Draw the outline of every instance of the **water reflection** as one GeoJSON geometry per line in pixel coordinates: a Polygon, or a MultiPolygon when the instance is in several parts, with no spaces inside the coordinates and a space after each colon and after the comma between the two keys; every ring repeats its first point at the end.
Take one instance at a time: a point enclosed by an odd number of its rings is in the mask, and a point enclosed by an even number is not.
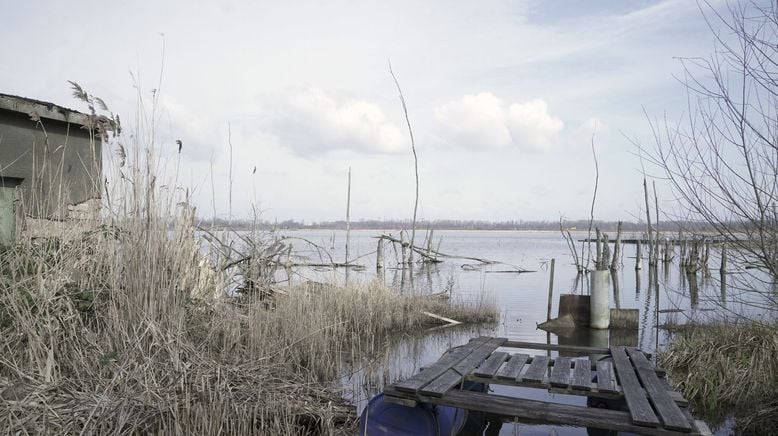
{"type": "MultiPolygon", "coordinates": [[[[536,324],[546,320],[548,281],[548,273],[539,266],[556,257],[556,272],[552,316],[558,312],[560,294],[588,295],[588,280],[572,264],[566,243],[557,233],[452,231],[435,232],[442,239],[441,250],[446,253],[492,259],[538,271],[525,274],[494,274],[487,271],[503,269],[504,266],[463,267],[470,262],[447,259],[441,264],[418,264],[413,269],[396,267],[399,256],[386,247],[386,268],[349,271],[349,280],[354,282],[378,279],[401,292],[432,293],[449,289],[453,300],[476,302],[484,300],[493,301],[500,309],[499,324],[492,326],[439,330],[433,333],[420,332],[400,337],[385,338],[386,346],[364,356],[346,370],[344,383],[357,406],[361,408],[366,400],[382,389],[383,385],[414,374],[422,367],[435,361],[447,348],[465,343],[474,336],[485,335],[503,336],[522,341],[579,345],[622,345],[639,346],[649,352],[662,347],[667,338],[655,328],[673,319],[681,321],[703,311],[725,307],[734,311],[740,310],[744,299],[757,299],[746,279],[735,273],[721,276],[720,283],[699,277],[688,277],[680,262],[687,248],[681,245],[681,253],[667,264],[661,262],[662,274],[655,268],[638,268],[633,274],[612,273],[613,294],[612,307],[640,310],[638,330],[628,331],[611,330],[605,337],[602,332],[581,329],[556,335],[536,329],[536,324]],[[622,296],[620,290],[634,287],[636,297],[622,296]]],[[[350,250],[362,262],[371,266],[376,262],[374,237],[383,232],[352,231],[350,250]]],[[[323,271],[295,270],[293,275],[308,280],[343,282],[344,269],[323,271]]],[[[583,430],[548,428],[561,434],[584,434],[583,430]]],[[[321,231],[322,246],[329,246],[331,231],[321,231]]],[[[308,239],[317,241],[316,231],[297,231],[308,239]]],[[[772,281],[765,279],[763,295],[770,295],[772,281]]],[[[730,252],[730,270],[735,270],[735,254],[730,252]]],[[[336,240],[334,258],[342,258],[338,253],[340,245],[336,240]]],[[[642,266],[642,260],[636,260],[635,266],[642,266]]],[[[711,248],[711,255],[716,257],[716,250],[711,248]]]]}
{"type": "Polygon", "coordinates": [[[613,271],[610,275],[612,280],[613,292],[614,304],[616,308],[621,308],[620,298],[619,279],[619,271],[613,271]]]}
{"type": "Polygon", "coordinates": [[[641,290],[641,270],[636,268],[635,273],[635,292],[636,296],[635,299],[637,302],[639,299],[640,294],[641,290]]]}

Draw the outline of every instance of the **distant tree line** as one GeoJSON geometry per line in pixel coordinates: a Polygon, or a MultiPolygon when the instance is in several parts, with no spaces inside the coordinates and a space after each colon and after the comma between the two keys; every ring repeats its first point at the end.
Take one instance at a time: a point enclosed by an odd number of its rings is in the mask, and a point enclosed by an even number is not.
{"type": "MultiPolygon", "coordinates": [[[[440,219],[442,220],[421,220],[417,222],[417,228],[422,229],[450,230],[556,231],[560,231],[560,222],[543,220],[515,220],[501,221],[440,219]]],[[[199,220],[199,225],[206,228],[213,227],[219,228],[250,229],[256,227],[263,230],[277,230],[324,229],[339,230],[347,228],[345,220],[325,221],[307,223],[294,220],[273,221],[265,220],[260,221],[237,219],[229,220],[221,218],[199,220]]],[[[351,222],[351,229],[369,230],[410,229],[412,220],[378,220],[362,219],[351,222]]],[[[705,232],[711,230],[710,225],[704,222],[684,221],[669,221],[659,223],[659,230],[663,232],[677,232],[682,229],[686,232],[705,232]]],[[[587,219],[561,221],[565,229],[581,231],[586,231],[590,225],[587,219]]],[[[601,221],[595,220],[592,227],[607,232],[616,232],[618,221],[601,221]]],[[[622,230],[626,232],[646,232],[646,224],[638,222],[623,222],[622,230]]]]}

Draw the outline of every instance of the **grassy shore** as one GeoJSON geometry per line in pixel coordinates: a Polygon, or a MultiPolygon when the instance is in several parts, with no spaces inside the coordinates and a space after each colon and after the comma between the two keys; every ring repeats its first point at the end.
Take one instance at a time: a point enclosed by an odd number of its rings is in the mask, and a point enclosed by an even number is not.
{"type": "Polygon", "coordinates": [[[453,304],[410,295],[401,295],[374,282],[341,288],[325,285],[287,287],[275,295],[232,297],[225,294],[230,278],[214,259],[205,256],[191,224],[191,215],[157,212],[146,214],[121,214],[108,220],[80,225],[55,238],[34,239],[26,236],[0,254],[0,427],[13,434],[297,434],[311,429],[326,434],[349,431],[340,424],[354,413],[344,406],[331,382],[353,356],[381,347],[388,334],[416,330],[435,321],[420,312],[426,311],[468,322],[495,321],[496,313],[494,306],[453,304]]]}
{"type": "Polygon", "coordinates": [[[678,333],[666,352],[660,354],[660,364],[669,370],[676,385],[694,403],[695,411],[714,423],[720,423],[730,415],[735,417],[738,431],[745,434],[778,434],[778,342],[778,325],[750,321],[737,323],[723,323],[687,326],[678,333]]]}

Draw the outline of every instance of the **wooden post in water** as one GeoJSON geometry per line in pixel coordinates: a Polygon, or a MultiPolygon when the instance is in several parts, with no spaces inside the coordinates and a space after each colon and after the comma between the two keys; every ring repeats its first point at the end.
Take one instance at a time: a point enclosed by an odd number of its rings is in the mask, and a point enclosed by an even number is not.
{"type": "Polygon", "coordinates": [[[350,229],[350,203],[351,181],[351,168],[349,165],[348,174],[347,202],[346,215],[346,232],[345,255],[345,263],[348,264],[349,262],[349,251],[350,229]]]}
{"type": "Polygon", "coordinates": [[[553,288],[554,275],[555,263],[555,259],[552,257],[551,262],[550,270],[549,285],[548,303],[547,310],[547,321],[550,321],[551,312],[552,308],[553,288]]]}
{"type": "Polygon", "coordinates": [[[600,269],[608,269],[610,266],[610,258],[611,252],[610,254],[609,238],[607,233],[603,233],[603,243],[602,256],[600,269]]]}
{"type": "Polygon", "coordinates": [[[428,238],[427,243],[427,257],[428,259],[432,257],[432,243],[434,235],[434,229],[430,229],[428,238]]]}
{"type": "Polygon", "coordinates": [[[621,252],[621,239],[622,221],[618,221],[617,232],[615,243],[614,245],[613,258],[610,267],[611,271],[615,271],[618,268],[620,259],[619,259],[621,252]]]}
{"type": "Polygon", "coordinates": [[[596,228],[596,248],[595,265],[595,269],[599,270],[601,267],[602,258],[601,235],[599,228],[596,228]]]}
{"type": "Polygon", "coordinates": [[[710,239],[706,238],[705,237],[704,244],[704,249],[703,262],[702,262],[705,268],[709,267],[708,266],[708,263],[710,251],[710,239]]]}
{"type": "Polygon", "coordinates": [[[646,209],[647,225],[648,236],[649,252],[649,266],[652,266],[653,254],[653,246],[652,242],[653,238],[653,231],[651,223],[651,218],[647,186],[647,182],[644,176],[643,184],[644,190],[644,196],[646,209]]]}
{"type": "Polygon", "coordinates": [[[379,238],[377,243],[376,262],[376,269],[379,270],[383,269],[384,265],[384,240],[383,238],[379,238]]]}
{"type": "Polygon", "coordinates": [[[291,257],[292,249],[292,248],[291,244],[288,248],[285,266],[285,270],[287,277],[288,281],[288,285],[290,285],[291,287],[292,281],[292,265],[293,265],[291,257]]]}
{"type": "Polygon", "coordinates": [[[400,241],[401,251],[401,256],[403,268],[407,264],[406,247],[405,241],[404,238],[404,234],[402,230],[400,232],[400,237],[401,243],[400,241]]]}
{"type": "Polygon", "coordinates": [[[672,255],[673,251],[671,248],[670,240],[667,238],[665,238],[664,245],[664,263],[669,263],[671,260],[672,255]]]}
{"type": "Polygon", "coordinates": [[[636,259],[635,270],[640,270],[642,267],[642,247],[641,240],[639,239],[637,240],[636,249],[636,259]]]}

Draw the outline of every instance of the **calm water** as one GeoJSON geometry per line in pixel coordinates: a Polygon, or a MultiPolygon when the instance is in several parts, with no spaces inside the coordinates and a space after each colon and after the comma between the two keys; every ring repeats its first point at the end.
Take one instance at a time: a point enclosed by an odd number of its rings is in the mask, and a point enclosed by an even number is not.
{"type": "MultiPolygon", "coordinates": [[[[709,265],[713,279],[698,273],[698,291],[689,285],[677,262],[679,248],[675,246],[676,260],[665,267],[660,264],[657,280],[650,282],[645,253],[642,270],[635,271],[635,245],[625,245],[621,258],[622,266],[611,282],[611,307],[640,309],[639,332],[609,336],[608,332],[583,330],[570,337],[562,337],[537,329],[537,324],[546,321],[550,260],[556,258],[552,317],[556,316],[559,293],[588,294],[588,280],[578,280],[567,244],[558,232],[479,231],[435,231],[434,242],[442,241],[439,250],[447,254],[488,259],[504,263],[472,269],[477,262],[464,259],[447,259],[440,264],[415,267],[412,278],[396,267],[395,252],[389,243],[385,244],[385,270],[380,276],[376,272],[376,236],[390,233],[399,238],[398,231],[351,231],[349,257],[366,268],[361,271],[350,270],[349,281],[379,279],[402,292],[432,293],[451,288],[451,299],[475,302],[484,299],[494,301],[500,309],[500,320],[496,325],[476,328],[460,327],[390,339],[382,356],[372,355],[346,375],[343,380],[347,395],[361,411],[369,399],[381,390],[384,385],[409,376],[435,361],[448,348],[465,343],[474,336],[485,335],[506,337],[512,340],[598,346],[608,346],[608,342],[636,346],[651,352],[666,345],[669,339],[664,330],[654,328],[658,324],[725,316],[729,313],[750,313],[755,309],[743,304],[743,295],[721,286],[718,276],[719,254],[712,249],[709,265]],[[519,274],[501,272],[515,267],[535,271],[519,274]]],[[[344,258],[345,232],[328,230],[286,232],[289,237],[303,238],[328,250],[336,261],[342,262],[344,258]]],[[[548,394],[540,389],[497,387],[493,389],[498,393],[584,405],[585,397],[548,394]]],[[[586,430],[578,428],[505,424],[500,434],[550,434],[571,435],[586,434],[586,430]]],[[[346,281],[344,269],[301,270],[292,280],[346,281]]],[[[297,251],[307,255],[311,262],[319,261],[319,252],[300,239],[292,241],[297,251]]],[[[421,245],[425,235],[417,233],[417,245],[421,245]]],[[[525,350],[531,354],[544,353],[537,350],[525,350]]],[[[586,237],[583,233],[574,236],[577,240],[586,237]]],[[[728,434],[724,427],[720,433],[728,434]]],[[[626,234],[625,238],[638,236],[626,234]]]]}

